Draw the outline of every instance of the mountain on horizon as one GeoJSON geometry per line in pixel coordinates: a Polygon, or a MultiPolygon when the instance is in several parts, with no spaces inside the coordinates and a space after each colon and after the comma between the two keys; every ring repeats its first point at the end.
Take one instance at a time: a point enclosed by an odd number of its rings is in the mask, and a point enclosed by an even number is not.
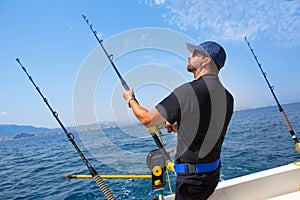
{"type": "Polygon", "coordinates": [[[57,129],[53,129],[42,127],[36,127],[29,125],[25,125],[7,124],[0,124],[0,138],[7,137],[13,137],[21,133],[36,134],[42,134],[52,132],[57,129]]]}
{"type": "MultiPolygon", "coordinates": [[[[53,128],[37,127],[30,125],[26,125],[6,124],[0,124],[0,138],[10,137],[14,137],[18,135],[19,134],[27,133],[28,134],[43,134],[57,132],[62,132],[62,130],[59,126],[59,128],[53,128]]],[[[95,124],[84,125],[80,125],[76,127],[66,127],[67,131],[73,132],[79,130],[90,130],[101,129],[115,127],[118,125],[115,122],[105,121],[102,122],[94,123],[95,124]]]]}

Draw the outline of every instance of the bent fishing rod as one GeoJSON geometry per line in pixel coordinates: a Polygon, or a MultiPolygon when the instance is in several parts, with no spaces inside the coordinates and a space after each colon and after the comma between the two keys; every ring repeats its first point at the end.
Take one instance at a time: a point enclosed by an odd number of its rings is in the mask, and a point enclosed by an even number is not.
{"type": "Polygon", "coordinates": [[[113,61],[113,56],[111,53],[110,56],[104,47],[102,43],[103,43],[103,40],[100,40],[97,35],[97,32],[94,30],[93,29],[92,24],[89,23],[89,21],[85,15],[82,15],[83,18],[89,26],[90,29],[93,33],[99,44],[102,48],[105,54],[116,73],[121,82],[122,85],[125,90],[130,90],[129,86],[128,85],[119,72],[113,61]]]}
{"type": "Polygon", "coordinates": [[[102,178],[101,178],[96,170],[89,162],[80,149],[75,142],[73,134],[67,131],[67,130],[59,118],[57,112],[53,110],[48,101],[47,98],[45,98],[40,89],[33,80],[31,76],[29,74],[26,69],[22,64],[19,58],[16,58],[16,60],[22,68],[25,73],[38,92],[49,109],[53,115],[53,116],[59,124],[62,129],[67,136],[69,140],[72,144],[83,161],[87,167],[92,177],[95,181],[108,200],[115,200],[115,198],[112,193],[106,185],[102,178]]]}
{"type": "MultiPolygon", "coordinates": [[[[100,40],[98,36],[97,37],[97,32],[94,30],[92,25],[89,21],[85,15],[82,15],[83,18],[87,24],[100,45],[109,61],[117,75],[120,80],[122,85],[125,90],[130,90],[130,88],[119,72],[116,66],[113,61],[113,55],[108,53],[105,48],[103,44],[103,40],[100,40]]],[[[169,155],[166,151],[161,141],[158,136],[154,133],[151,133],[153,139],[156,144],[166,160],[167,161],[171,161],[171,159],[169,155]]]]}
{"type": "Polygon", "coordinates": [[[244,38],[255,60],[258,65],[259,68],[272,94],[273,98],[274,98],[279,110],[288,129],[290,133],[295,144],[296,151],[299,153],[300,153],[300,144],[288,119],[286,114],[284,110],[279,102],[279,101],[275,94],[274,90],[274,86],[272,86],[267,78],[266,73],[262,68],[262,67],[259,61],[258,60],[257,56],[255,55],[254,51],[251,47],[249,42],[248,41],[246,37],[244,38]]]}

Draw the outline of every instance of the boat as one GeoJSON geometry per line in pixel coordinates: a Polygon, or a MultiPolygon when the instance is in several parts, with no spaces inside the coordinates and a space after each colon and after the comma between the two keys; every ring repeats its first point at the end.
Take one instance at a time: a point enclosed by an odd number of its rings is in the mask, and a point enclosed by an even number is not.
{"type": "MultiPolygon", "coordinates": [[[[219,183],[215,191],[212,195],[208,200],[260,200],[264,199],[273,200],[300,200],[300,161],[297,161],[290,164],[274,168],[251,174],[219,182],[219,183]]],[[[166,200],[173,200],[175,195],[170,195],[163,198],[166,200]]]]}

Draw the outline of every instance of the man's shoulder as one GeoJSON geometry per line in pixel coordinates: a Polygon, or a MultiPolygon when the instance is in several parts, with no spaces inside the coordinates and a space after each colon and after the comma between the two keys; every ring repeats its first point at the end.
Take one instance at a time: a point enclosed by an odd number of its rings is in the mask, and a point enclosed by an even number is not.
{"type": "Polygon", "coordinates": [[[187,92],[192,89],[193,89],[193,85],[192,87],[193,83],[193,80],[192,82],[188,82],[183,84],[176,88],[176,89],[172,92],[176,94],[177,93],[187,92]]]}

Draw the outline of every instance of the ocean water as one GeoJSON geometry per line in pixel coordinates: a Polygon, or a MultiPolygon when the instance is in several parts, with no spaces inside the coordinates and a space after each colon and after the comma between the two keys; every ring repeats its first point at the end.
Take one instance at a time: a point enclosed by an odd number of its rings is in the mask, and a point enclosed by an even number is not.
{"type": "MultiPolygon", "coordinates": [[[[93,179],[75,179],[68,181],[64,178],[63,174],[88,174],[87,168],[65,135],[65,134],[51,136],[31,138],[19,140],[0,142],[0,199],[36,199],[79,200],[106,199],[103,195],[93,179]]],[[[235,111],[225,139],[222,152],[222,166],[221,181],[287,164],[298,159],[299,155],[295,150],[293,141],[276,106],[247,110],[235,111]]],[[[78,145],[94,168],[101,174],[150,174],[146,164],[146,157],[148,152],[156,148],[152,139],[142,127],[123,127],[74,134],[75,140],[78,145]]],[[[156,193],[151,190],[151,179],[104,179],[106,183],[117,199],[149,199],[156,193]]],[[[300,139],[300,103],[282,105],[296,133],[300,139]]],[[[163,132],[163,139],[168,150],[176,145],[175,135],[163,132]]],[[[174,175],[170,172],[170,178],[174,189],[174,175]]],[[[170,194],[168,186],[165,186],[165,194],[170,194]]]]}

